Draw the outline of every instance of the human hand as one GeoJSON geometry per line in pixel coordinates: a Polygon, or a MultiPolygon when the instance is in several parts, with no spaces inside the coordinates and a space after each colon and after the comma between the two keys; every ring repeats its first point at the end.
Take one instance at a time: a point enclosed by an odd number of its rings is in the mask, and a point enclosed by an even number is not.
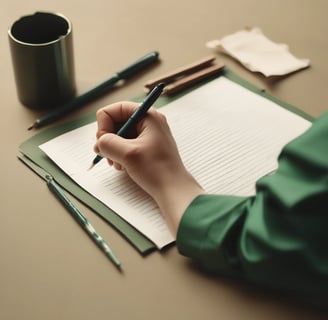
{"type": "Polygon", "coordinates": [[[96,134],[98,140],[94,148],[95,152],[105,157],[110,165],[119,170],[124,169],[129,176],[157,202],[163,213],[170,212],[170,217],[175,216],[173,226],[174,231],[183,212],[195,195],[204,192],[195,180],[186,169],[180,157],[176,143],[172,135],[165,116],[153,108],[149,109],[146,116],[137,124],[129,139],[122,138],[115,134],[119,128],[133,113],[140,104],[129,102],[121,102],[110,105],[99,110],[97,114],[98,130],[96,134]],[[175,206],[174,211],[171,206],[175,206]]]}

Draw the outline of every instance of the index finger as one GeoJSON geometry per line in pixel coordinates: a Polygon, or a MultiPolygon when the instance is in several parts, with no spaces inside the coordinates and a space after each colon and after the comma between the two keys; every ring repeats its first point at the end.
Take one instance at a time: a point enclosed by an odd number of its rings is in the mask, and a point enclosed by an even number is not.
{"type": "Polygon", "coordinates": [[[101,137],[103,134],[116,132],[117,126],[122,123],[127,121],[130,116],[134,113],[139,104],[134,102],[122,101],[124,102],[118,102],[102,108],[98,110],[96,114],[98,129],[96,134],[97,138],[101,137]]]}

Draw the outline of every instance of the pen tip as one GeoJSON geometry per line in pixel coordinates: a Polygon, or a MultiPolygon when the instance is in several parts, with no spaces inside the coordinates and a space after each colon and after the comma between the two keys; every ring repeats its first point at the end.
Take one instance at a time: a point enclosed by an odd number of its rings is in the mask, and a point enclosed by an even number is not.
{"type": "Polygon", "coordinates": [[[33,123],[33,124],[28,127],[28,130],[31,130],[36,127],[36,122],[33,123]]]}
{"type": "Polygon", "coordinates": [[[88,169],[89,172],[95,165],[95,163],[92,163],[88,169]]]}
{"type": "Polygon", "coordinates": [[[162,91],[166,85],[166,83],[164,82],[162,82],[158,84],[158,86],[162,91]]]}

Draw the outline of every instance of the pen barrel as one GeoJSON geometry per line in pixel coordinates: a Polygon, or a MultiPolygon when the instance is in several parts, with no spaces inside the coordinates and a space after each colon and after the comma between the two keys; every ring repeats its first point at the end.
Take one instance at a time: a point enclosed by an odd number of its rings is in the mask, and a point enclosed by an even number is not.
{"type": "Polygon", "coordinates": [[[79,224],[81,225],[90,236],[103,251],[117,267],[120,268],[121,264],[119,260],[101,236],[97,232],[84,215],[79,210],[70,200],[65,194],[61,187],[57,183],[52,176],[46,175],[47,183],[49,188],[71,213],[79,224]]]}
{"type": "Polygon", "coordinates": [[[136,61],[127,67],[116,73],[110,78],[102,83],[101,83],[89,91],[73,99],[67,103],[60,107],[46,114],[35,121],[35,123],[28,129],[40,127],[44,125],[48,124],[74,111],[85,104],[90,102],[104,94],[116,84],[120,80],[125,79],[131,76],[157,60],[158,60],[159,53],[157,51],[153,51],[140,58],[136,61]]]}
{"type": "Polygon", "coordinates": [[[48,177],[50,178],[47,178],[47,184],[49,188],[61,202],[66,208],[75,218],[81,226],[85,227],[87,221],[83,214],[77,208],[64,193],[62,189],[61,188],[52,177],[48,177]]]}
{"type": "Polygon", "coordinates": [[[51,112],[50,112],[39,118],[36,122],[36,126],[41,125],[45,125],[52,122],[73,111],[77,109],[81,106],[91,101],[105,93],[117,83],[121,78],[116,74],[106,81],[100,84],[89,91],[75,98],[66,104],[59,108],[57,108],[51,112]]]}
{"type": "Polygon", "coordinates": [[[92,239],[101,249],[112,262],[118,267],[122,266],[120,261],[117,257],[113,251],[105,241],[100,235],[93,227],[89,222],[87,222],[84,228],[92,239]]]}
{"type": "Polygon", "coordinates": [[[145,68],[145,67],[158,60],[159,55],[160,54],[156,51],[149,53],[144,56],[140,58],[130,65],[117,73],[120,78],[121,79],[125,79],[131,76],[141,70],[145,68]]]}
{"type": "Polygon", "coordinates": [[[155,102],[158,98],[162,92],[165,85],[164,83],[161,83],[155,87],[145,99],[141,104],[130,117],[118,131],[117,134],[118,136],[126,138],[128,134],[130,129],[134,127],[141,119],[145,117],[146,114],[149,109],[155,102]]]}
{"type": "Polygon", "coordinates": [[[117,135],[124,138],[127,138],[129,131],[135,126],[138,121],[135,120],[135,118],[130,117],[119,130],[118,129],[117,135]]]}

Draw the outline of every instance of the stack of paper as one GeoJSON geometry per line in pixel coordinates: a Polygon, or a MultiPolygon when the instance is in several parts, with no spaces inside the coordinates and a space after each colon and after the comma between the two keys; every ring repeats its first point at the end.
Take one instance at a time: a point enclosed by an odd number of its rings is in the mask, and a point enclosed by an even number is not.
{"type": "MultiPolygon", "coordinates": [[[[277,104],[248,90],[223,76],[208,83],[161,108],[160,111],[166,115],[184,162],[186,166],[208,193],[243,195],[252,195],[255,191],[255,183],[260,177],[273,171],[277,166],[277,158],[283,146],[288,142],[305,131],[311,122],[283,108],[277,104]]],[[[135,184],[131,180],[125,173],[117,171],[103,161],[92,170],[88,169],[94,157],[93,148],[95,141],[96,123],[91,123],[52,139],[39,147],[68,175],[79,185],[114,211],[153,242],[159,249],[175,240],[170,232],[155,202],[135,184]]]]}

